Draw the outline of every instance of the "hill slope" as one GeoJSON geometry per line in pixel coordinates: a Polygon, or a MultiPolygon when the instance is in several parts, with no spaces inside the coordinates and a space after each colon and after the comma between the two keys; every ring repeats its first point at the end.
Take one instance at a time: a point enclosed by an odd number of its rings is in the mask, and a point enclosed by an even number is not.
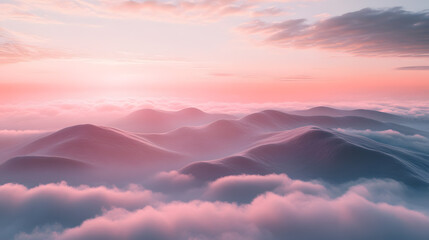
{"type": "Polygon", "coordinates": [[[185,174],[190,174],[199,179],[205,181],[223,176],[241,174],[252,174],[285,173],[291,177],[305,180],[318,179],[330,182],[340,183],[365,178],[391,178],[412,185],[424,185],[429,183],[429,158],[424,158],[406,153],[401,154],[384,146],[379,146],[377,142],[362,138],[358,140],[351,136],[345,136],[334,131],[313,127],[305,127],[288,132],[282,136],[273,137],[272,141],[266,140],[260,145],[243,152],[240,156],[230,157],[218,160],[190,164],[180,171],[185,174]],[[367,144],[364,147],[362,141],[367,144]]]}
{"type": "Polygon", "coordinates": [[[148,166],[177,162],[183,159],[181,155],[153,145],[138,137],[115,129],[86,124],[88,125],[79,125],[66,128],[30,143],[15,151],[13,155],[17,156],[36,155],[61,157],[74,159],[93,164],[103,166],[108,165],[125,166],[132,166],[142,164],[148,166]]]}

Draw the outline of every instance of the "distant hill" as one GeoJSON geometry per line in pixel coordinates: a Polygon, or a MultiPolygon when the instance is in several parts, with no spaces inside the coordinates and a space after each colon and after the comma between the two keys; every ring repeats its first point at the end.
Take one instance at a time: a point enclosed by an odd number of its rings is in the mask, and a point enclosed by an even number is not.
{"type": "Polygon", "coordinates": [[[416,123],[424,121],[424,119],[418,119],[414,117],[408,117],[372,110],[363,109],[347,110],[342,110],[324,106],[320,106],[304,110],[294,111],[289,113],[293,114],[305,116],[330,116],[335,117],[354,116],[363,117],[373,119],[379,121],[385,122],[400,123],[404,124],[405,123],[415,122],[416,123]]]}
{"type": "Polygon", "coordinates": [[[336,128],[378,131],[393,130],[408,135],[421,134],[429,137],[429,133],[419,130],[397,124],[382,122],[362,117],[351,116],[343,117],[315,116],[303,116],[288,114],[283,112],[271,110],[266,110],[248,115],[240,119],[228,120],[219,120],[203,126],[197,127],[183,127],[167,133],[157,134],[145,134],[139,135],[144,138],[161,147],[188,155],[198,160],[207,160],[219,158],[243,151],[276,132],[295,129],[296,128],[308,126],[317,126],[323,128],[336,128]]]}
{"type": "Polygon", "coordinates": [[[182,155],[158,147],[135,136],[115,129],[87,124],[85,125],[77,125],[63,129],[32,142],[18,149],[14,153],[15,156],[33,156],[38,155],[76,159],[86,163],[102,166],[106,166],[113,165],[121,167],[142,165],[147,166],[161,165],[168,163],[180,162],[182,159],[182,155]]]}
{"type": "Polygon", "coordinates": [[[217,120],[224,119],[234,119],[235,116],[224,114],[213,114],[204,112],[196,108],[188,108],[177,111],[166,111],[151,109],[144,109],[136,111],[123,118],[118,120],[111,125],[121,129],[134,132],[149,133],[161,133],[171,131],[178,128],[186,126],[197,126],[204,125],[217,120]]]}

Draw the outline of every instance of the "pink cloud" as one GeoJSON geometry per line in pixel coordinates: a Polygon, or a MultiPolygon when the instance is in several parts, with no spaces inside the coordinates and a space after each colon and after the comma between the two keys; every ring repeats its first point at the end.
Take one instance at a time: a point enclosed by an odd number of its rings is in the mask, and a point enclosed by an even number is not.
{"type": "Polygon", "coordinates": [[[260,5],[265,3],[292,2],[289,0],[276,1],[258,0],[217,0],[213,1],[201,0],[194,1],[176,0],[167,2],[159,0],[145,1],[126,0],[116,1],[109,0],[89,1],[72,0],[67,2],[56,0],[41,0],[25,1],[19,0],[12,4],[8,4],[8,8],[10,8],[14,16],[23,20],[33,21],[42,19],[31,11],[38,9],[59,12],[65,14],[92,16],[106,18],[128,18],[132,17],[136,18],[153,18],[163,21],[169,21],[164,17],[186,20],[198,19],[205,20],[214,20],[228,16],[238,15],[245,16],[253,16],[278,15],[283,11],[279,8],[269,8],[261,9],[260,5]],[[26,9],[25,13],[14,11],[13,9],[26,9]]]}
{"type": "MultiPolygon", "coordinates": [[[[348,192],[337,198],[329,198],[307,194],[298,191],[283,195],[268,193],[257,197],[249,204],[240,205],[224,202],[193,201],[189,202],[175,202],[154,206],[149,206],[133,211],[118,208],[107,211],[103,214],[87,220],[78,226],[69,228],[62,231],[44,231],[44,239],[57,239],[61,240],[72,239],[196,239],[283,239],[287,238],[298,239],[371,239],[375,238],[386,239],[426,239],[429,233],[427,227],[429,223],[429,218],[423,214],[400,206],[396,206],[385,203],[374,203],[353,192],[348,192]]],[[[40,232],[22,234],[16,239],[34,239],[40,232]]]]}
{"type": "Polygon", "coordinates": [[[38,23],[59,23],[55,21],[47,19],[37,15],[30,12],[29,9],[23,6],[13,4],[9,3],[0,3],[0,17],[4,20],[12,20],[10,19],[17,20],[26,21],[38,23]]]}
{"type": "Polygon", "coordinates": [[[284,13],[284,10],[276,7],[270,7],[272,8],[268,8],[257,10],[254,11],[253,14],[255,17],[268,16],[276,16],[284,13]]]}
{"type": "Polygon", "coordinates": [[[164,15],[164,22],[166,17],[185,20],[199,19],[202,20],[215,20],[223,17],[237,15],[249,15],[256,6],[256,4],[249,1],[229,0],[207,1],[204,0],[200,1],[189,1],[177,0],[172,2],[158,1],[123,1],[119,2],[108,1],[104,1],[103,4],[108,10],[120,17],[127,17],[131,16],[136,17],[146,17],[148,16],[156,19],[161,20],[164,15]]]}
{"type": "Polygon", "coordinates": [[[132,185],[128,189],[108,188],[103,186],[97,187],[82,186],[76,187],[69,186],[65,183],[41,185],[33,188],[28,188],[22,185],[15,184],[11,184],[0,185],[0,208],[2,215],[0,218],[0,224],[2,228],[0,231],[0,238],[5,239],[10,239],[13,235],[22,231],[32,231],[34,227],[46,225],[59,224],[65,227],[70,227],[79,225],[84,220],[95,216],[102,213],[103,209],[109,209],[117,207],[133,210],[146,206],[148,204],[156,204],[159,200],[163,198],[160,194],[154,194],[151,192],[132,185]]]}
{"type": "Polygon", "coordinates": [[[70,55],[63,52],[58,51],[29,44],[23,43],[15,38],[11,33],[4,29],[0,28],[0,64],[5,64],[12,63],[29,61],[42,59],[57,58],[63,58],[70,55]]]}
{"type": "MultiPolygon", "coordinates": [[[[416,205],[409,208],[403,207],[420,201],[427,205],[427,193],[413,191],[394,181],[370,180],[345,186],[324,186],[316,182],[308,182],[293,180],[284,175],[273,175],[264,176],[237,176],[221,178],[203,188],[197,188],[191,201],[167,200],[183,197],[181,192],[157,194],[137,186],[131,186],[125,189],[82,186],[73,187],[64,183],[42,185],[32,188],[16,184],[0,185],[0,222],[1,226],[0,235],[1,239],[10,239],[13,235],[18,239],[194,239],[283,239],[287,238],[300,239],[371,239],[375,238],[386,239],[425,239],[428,233],[429,216],[411,209],[419,209],[416,205]],[[237,196],[248,193],[250,188],[258,190],[247,201],[237,204],[234,199],[219,199],[236,191],[237,196]],[[404,206],[398,205],[398,198],[404,206]]],[[[176,179],[182,179],[182,175],[174,174],[176,179]]]]}

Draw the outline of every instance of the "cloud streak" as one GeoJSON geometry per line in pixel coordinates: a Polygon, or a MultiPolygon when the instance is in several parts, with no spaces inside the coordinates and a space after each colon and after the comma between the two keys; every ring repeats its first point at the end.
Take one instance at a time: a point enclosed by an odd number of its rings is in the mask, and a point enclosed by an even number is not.
{"type": "Polygon", "coordinates": [[[396,70],[407,71],[429,71],[429,66],[407,66],[405,67],[400,67],[396,68],[396,70]]]}
{"type": "Polygon", "coordinates": [[[263,43],[286,48],[292,47],[301,48],[317,48],[347,52],[355,55],[366,56],[388,56],[411,57],[429,57],[429,12],[410,12],[398,7],[387,9],[375,9],[367,8],[354,12],[350,12],[340,16],[332,17],[313,23],[309,23],[304,19],[296,19],[275,23],[269,23],[258,20],[245,24],[240,27],[242,31],[252,35],[257,35],[263,38],[263,43]]]}
{"type": "Polygon", "coordinates": [[[142,0],[123,0],[119,1],[111,0],[99,0],[95,1],[75,0],[65,2],[57,0],[37,0],[29,2],[27,1],[18,0],[13,3],[5,5],[8,14],[15,19],[37,22],[48,21],[31,12],[35,10],[39,10],[52,11],[70,15],[80,15],[105,18],[146,18],[164,21],[173,18],[177,21],[181,19],[186,21],[198,19],[211,21],[230,16],[266,16],[279,15],[283,13],[283,9],[276,7],[265,7],[266,4],[282,2],[290,2],[295,0],[268,1],[266,0],[198,0],[194,1],[180,0],[167,1],[157,0],[152,0],[148,1],[142,0]],[[25,12],[14,10],[16,9],[25,9],[25,12]]]}
{"type": "Polygon", "coordinates": [[[50,49],[44,48],[29,44],[23,43],[15,38],[11,33],[4,29],[0,28],[0,64],[5,64],[12,63],[23,62],[42,59],[57,58],[55,59],[67,57],[71,55],[58,51],[50,49]]]}

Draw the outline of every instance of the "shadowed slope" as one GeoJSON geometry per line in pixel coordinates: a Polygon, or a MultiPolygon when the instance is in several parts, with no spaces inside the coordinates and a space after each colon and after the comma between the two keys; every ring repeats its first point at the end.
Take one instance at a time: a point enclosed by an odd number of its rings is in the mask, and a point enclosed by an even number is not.
{"type": "Polygon", "coordinates": [[[261,174],[263,175],[275,172],[271,168],[263,163],[244,156],[233,156],[221,160],[205,161],[193,163],[187,166],[180,170],[181,173],[191,175],[196,179],[200,181],[211,181],[221,177],[232,175],[249,174],[261,174]]]}
{"type": "Polygon", "coordinates": [[[142,137],[149,140],[159,146],[175,151],[188,154],[197,160],[207,160],[225,157],[242,151],[250,147],[255,146],[257,142],[262,140],[276,132],[293,129],[306,126],[316,126],[324,128],[337,128],[382,131],[383,130],[394,130],[406,134],[425,134],[427,133],[414,129],[396,124],[380,122],[375,120],[359,117],[336,117],[314,116],[302,116],[287,114],[279,111],[267,110],[258,113],[254,113],[237,120],[219,120],[210,124],[200,127],[183,127],[167,133],[161,134],[141,134],[142,137]]]}
{"type": "MultiPolygon", "coordinates": [[[[10,158],[18,156],[43,156],[73,159],[94,165],[96,167],[108,167],[110,171],[105,175],[113,179],[117,175],[123,179],[131,179],[131,175],[138,178],[156,170],[171,170],[193,161],[223,159],[209,162],[197,162],[182,169],[182,173],[191,174],[204,181],[222,176],[246,173],[251,174],[285,173],[295,178],[308,179],[321,179],[332,182],[346,182],[363,177],[370,178],[391,178],[414,185],[426,183],[428,178],[428,156],[423,153],[381,143],[369,139],[331,130],[330,128],[356,129],[381,131],[390,129],[405,134],[415,134],[428,135],[425,132],[395,124],[378,121],[361,117],[298,116],[272,110],[267,110],[246,116],[237,120],[219,120],[200,127],[184,127],[165,133],[137,135],[112,128],[89,125],[79,125],[66,128],[32,142],[14,151],[10,158]],[[118,171],[119,168],[127,168],[127,171],[118,171]],[[313,125],[318,127],[308,127],[313,125]]],[[[186,114],[201,114],[198,110],[188,109],[186,114]]]]}
{"type": "Polygon", "coordinates": [[[36,156],[20,156],[11,159],[0,165],[0,182],[4,183],[11,182],[16,182],[34,186],[39,184],[52,182],[65,181],[73,183],[89,177],[95,169],[92,165],[82,162],[70,159],[58,157],[36,156]]]}
{"type": "Polygon", "coordinates": [[[71,171],[76,170],[78,171],[92,168],[92,166],[88,164],[78,161],[70,159],[58,157],[34,156],[20,156],[11,159],[0,165],[0,171],[18,172],[22,172],[26,171],[30,172],[36,170],[47,170],[62,171],[60,170],[71,171]]]}
{"type": "Polygon", "coordinates": [[[353,142],[349,139],[345,139],[334,132],[313,127],[307,127],[294,130],[271,142],[268,141],[243,153],[241,157],[231,157],[220,160],[195,163],[187,166],[180,172],[190,174],[203,181],[209,180],[228,175],[247,174],[285,173],[293,178],[304,179],[321,179],[326,181],[340,183],[365,178],[391,178],[412,185],[426,185],[428,181],[429,159],[422,159],[416,156],[408,155],[397,156],[381,151],[376,142],[371,142],[367,145],[373,145],[372,149],[363,146],[353,142]],[[415,162],[423,163],[424,171],[423,175],[415,170],[415,162]],[[209,174],[200,174],[204,172],[209,174]]]}

